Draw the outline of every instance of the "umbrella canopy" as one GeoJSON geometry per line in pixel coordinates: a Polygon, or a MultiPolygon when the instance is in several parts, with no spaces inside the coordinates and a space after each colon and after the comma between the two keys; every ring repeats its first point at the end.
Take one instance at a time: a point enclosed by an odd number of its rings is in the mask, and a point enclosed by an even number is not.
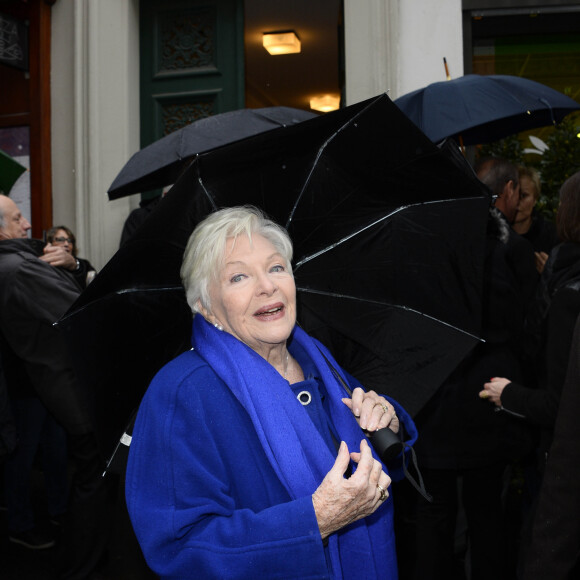
{"type": "Polygon", "coordinates": [[[580,109],[580,104],[563,94],[540,83],[525,78],[507,75],[480,75],[472,74],[447,81],[437,82],[407,94],[395,100],[398,107],[435,143],[450,137],[461,138],[465,145],[488,143],[522,131],[557,124],[568,114],[580,109]]]}
{"type": "Polygon", "coordinates": [[[259,133],[281,127],[289,126],[316,116],[313,112],[287,107],[270,107],[255,109],[244,109],[223,113],[198,120],[162,138],[134,154],[122,169],[113,182],[108,191],[111,200],[132,194],[164,187],[174,183],[195,155],[259,133]]]}
{"type": "Polygon", "coordinates": [[[155,372],[172,357],[189,347],[191,318],[178,272],[186,243],[195,225],[215,208],[248,204],[258,206],[289,231],[294,244],[294,271],[298,292],[299,321],[305,329],[326,342],[342,365],[367,386],[395,397],[415,414],[479,339],[485,230],[489,204],[488,193],[455,148],[439,149],[414,126],[385,95],[330,114],[198,156],[144,224],[101,271],[58,325],[67,333],[80,377],[100,395],[102,418],[119,428],[143,393],[155,372]]]}
{"type": "Polygon", "coordinates": [[[9,195],[11,189],[22,173],[26,172],[26,168],[19,163],[9,155],[0,150],[0,191],[6,195],[9,195]]]}

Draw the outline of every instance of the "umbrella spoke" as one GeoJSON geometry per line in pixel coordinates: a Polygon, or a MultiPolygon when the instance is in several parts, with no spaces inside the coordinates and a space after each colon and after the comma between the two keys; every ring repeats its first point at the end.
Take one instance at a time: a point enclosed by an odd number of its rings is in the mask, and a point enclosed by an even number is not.
{"type": "Polygon", "coordinates": [[[315,290],[296,285],[297,291],[307,294],[313,294],[332,298],[350,300],[354,302],[358,302],[386,307],[396,310],[408,312],[430,320],[440,324],[461,334],[477,341],[483,341],[479,337],[467,331],[438,318],[431,316],[428,314],[407,306],[390,302],[375,300],[362,297],[352,296],[334,292],[315,290]]]}
{"type": "Polygon", "coordinates": [[[306,256],[296,263],[295,270],[297,270],[303,265],[311,260],[316,258],[330,251],[364,232],[369,229],[386,220],[398,213],[405,210],[408,206],[403,206],[399,208],[371,223],[366,226],[359,229],[346,236],[311,255],[306,256]]]}
{"type": "MultiPolygon", "coordinates": [[[[359,228],[348,235],[332,243],[312,254],[307,255],[301,258],[294,266],[295,271],[308,262],[326,253],[331,251],[359,235],[363,234],[368,230],[380,224],[393,218],[395,215],[411,208],[426,205],[431,205],[453,203],[458,203],[458,199],[445,199],[443,200],[436,200],[420,202],[401,206],[378,219],[364,226],[359,228]]],[[[462,201],[474,201],[481,198],[467,197],[462,201]]]]}

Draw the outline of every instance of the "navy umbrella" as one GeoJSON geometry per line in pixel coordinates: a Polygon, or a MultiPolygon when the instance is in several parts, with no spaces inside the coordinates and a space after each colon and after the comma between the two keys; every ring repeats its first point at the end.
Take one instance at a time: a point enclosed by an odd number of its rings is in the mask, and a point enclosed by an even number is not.
{"type": "Polygon", "coordinates": [[[330,347],[339,362],[367,386],[393,396],[415,414],[479,339],[485,233],[490,200],[487,191],[455,147],[440,148],[431,143],[385,95],[282,129],[272,131],[199,155],[136,233],[107,264],[58,324],[67,335],[79,377],[96,393],[99,420],[113,430],[121,428],[159,368],[190,345],[191,315],[178,272],[188,238],[197,223],[216,208],[246,204],[258,206],[287,229],[294,243],[294,271],[298,294],[299,322],[330,347]]]}
{"type": "Polygon", "coordinates": [[[222,113],[197,120],[158,140],[134,154],[120,171],[108,190],[109,199],[113,200],[128,195],[161,188],[174,183],[191,161],[194,155],[267,131],[281,127],[286,127],[317,116],[314,112],[280,106],[254,109],[243,109],[222,113]]]}
{"type": "Polygon", "coordinates": [[[435,143],[451,137],[461,141],[465,145],[488,143],[525,130],[557,124],[569,113],[580,110],[580,104],[569,97],[545,85],[525,78],[507,75],[481,75],[471,74],[451,80],[433,83],[423,88],[407,94],[395,100],[396,105],[435,143]]]}

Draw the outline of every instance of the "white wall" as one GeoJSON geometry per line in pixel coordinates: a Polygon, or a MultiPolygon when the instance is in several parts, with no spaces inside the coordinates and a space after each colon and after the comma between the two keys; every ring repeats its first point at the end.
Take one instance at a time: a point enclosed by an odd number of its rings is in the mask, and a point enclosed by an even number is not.
{"type": "Polygon", "coordinates": [[[72,0],[62,0],[54,5],[52,9],[51,62],[51,105],[52,173],[53,225],[63,224],[69,226],[79,238],[80,251],[87,249],[78,234],[76,220],[74,125],[75,102],[74,97],[74,62],[75,58],[74,37],[74,16],[72,0]]]}
{"type": "Polygon", "coordinates": [[[390,66],[391,62],[396,62],[398,38],[398,4],[396,0],[345,0],[344,4],[346,105],[352,104],[386,92],[392,97],[397,85],[396,67],[390,66]]]}
{"type": "Polygon", "coordinates": [[[461,0],[344,0],[345,30],[346,102],[350,104],[387,92],[393,100],[406,93],[436,81],[445,80],[443,57],[447,59],[451,76],[455,77],[463,75],[463,48],[461,0]]]}
{"type": "Polygon", "coordinates": [[[137,201],[126,198],[109,203],[106,191],[121,167],[139,147],[139,65],[138,0],[61,0],[52,8],[52,122],[53,222],[68,225],[76,233],[82,256],[88,258],[99,270],[117,250],[124,220],[137,201]]]}
{"type": "Polygon", "coordinates": [[[431,83],[446,80],[443,57],[447,59],[450,74],[453,79],[463,75],[463,41],[461,0],[398,0],[399,8],[399,26],[398,93],[395,98],[431,83]]]}

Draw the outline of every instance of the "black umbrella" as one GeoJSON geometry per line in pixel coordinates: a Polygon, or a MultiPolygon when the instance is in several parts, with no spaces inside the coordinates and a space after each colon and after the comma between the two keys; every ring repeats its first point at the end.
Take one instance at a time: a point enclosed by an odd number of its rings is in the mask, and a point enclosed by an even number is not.
{"type": "Polygon", "coordinates": [[[179,268],[187,240],[196,223],[215,208],[244,204],[257,205],[289,230],[295,249],[294,269],[298,291],[299,319],[305,329],[329,344],[340,363],[368,386],[395,397],[415,414],[478,340],[480,320],[485,227],[489,202],[487,192],[455,149],[439,149],[415,128],[385,95],[327,115],[200,155],[134,236],[103,269],[60,322],[69,339],[80,376],[96,393],[100,418],[117,430],[140,398],[153,374],[172,357],[189,346],[191,316],[179,278],[179,268]]]}
{"type": "Polygon", "coordinates": [[[194,155],[276,128],[289,126],[316,116],[313,112],[281,106],[255,109],[244,109],[227,112],[200,119],[158,140],[134,154],[121,170],[108,190],[110,200],[132,194],[164,187],[173,184],[190,162],[194,155]]]}
{"type": "Polygon", "coordinates": [[[506,75],[482,75],[472,74],[451,80],[433,83],[423,88],[407,94],[395,100],[396,104],[432,141],[437,142],[450,137],[461,138],[464,145],[487,143],[527,130],[556,124],[573,111],[580,110],[580,104],[562,93],[540,83],[521,77],[506,75]]]}

